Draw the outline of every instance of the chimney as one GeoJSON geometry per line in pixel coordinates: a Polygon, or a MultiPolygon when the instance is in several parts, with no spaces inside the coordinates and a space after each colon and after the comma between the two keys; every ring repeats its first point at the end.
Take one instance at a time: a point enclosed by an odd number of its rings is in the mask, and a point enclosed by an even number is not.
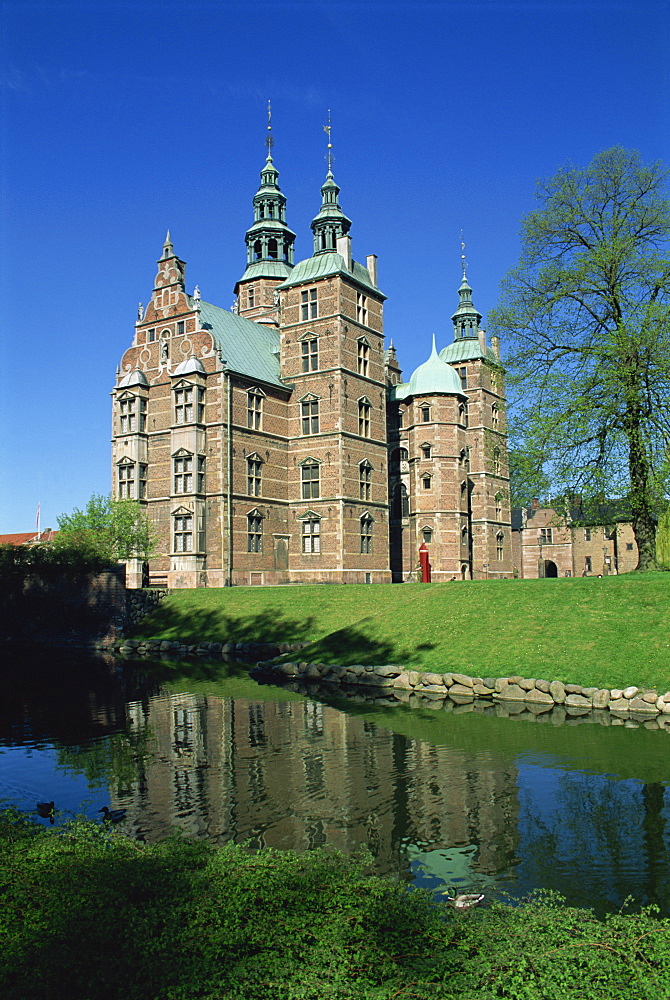
{"type": "Polygon", "coordinates": [[[537,498],[532,498],[531,502],[532,506],[532,510],[535,511],[538,509],[539,505],[539,499],[537,498]]]}
{"type": "Polygon", "coordinates": [[[500,338],[494,334],[491,338],[491,345],[497,359],[500,360],[500,338]]]}
{"type": "Polygon", "coordinates": [[[377,255],[371,254],[366,256],[366,264],[372,283],[376,288],[377,285],[377,255]]]}
{"type": "Polygon", "coordinates": [[[480,350],[483,356],[487,355],[486,354],[486,332],[482,329],[478,329],[478,338],[480,350]]]}
{"type": "Polygon", "coordinates": [[[348,270],[351,270],[352,261],[351,246],[351,237],[348,235],[344,235],[337,238],[336,247],[337,252],[344,258],[345,264],[348,270]]]}

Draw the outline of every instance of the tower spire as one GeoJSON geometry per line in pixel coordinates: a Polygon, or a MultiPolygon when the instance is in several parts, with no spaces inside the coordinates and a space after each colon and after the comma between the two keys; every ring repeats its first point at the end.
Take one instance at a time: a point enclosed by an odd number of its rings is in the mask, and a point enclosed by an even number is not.
{"type": "Polygon", "coordinates": [[[254,310],[271,308],[273,301],[273,288],[287,278],[294,264],[293,258],[295,235],[286,224],[286,198],[280,189],[278,182],[279,173],[273,162],[272,151],[274,144],[271,101],[267,101],[267,121],[265,143],[267,150],[265,163],[260,173],[260,185],[253,199],[254,222],[245,234],[247,253],[247,264],[245,272],[236,285],[236,292],[241,297],[242,287],[248,287],[244,305],[240,305],[240,310],[254,310]]]}
{"type": "Polygon", "coordinates": [[[332,174],[332,165],[333,159],[332,150],[331,131],[332,127],[331,120],[331,112],[329,108],[328,113],[328,118],[327,123],[324,127],[324,130],[327,134],[328,138],[326,159],[328,167],[328,174],[332,174]]]}
{"type": "Polygon", "coordinates": [[[272,134],[272,118],[271,103],[268,99],[267,112],[268,123],[267,126],[267,134],[265,142],[267,149],[267,158],[271,160],[272,149],[274,142],[272,134]]]}
{"type": "Polygon", "coordinates": [[[334,179],[332,168],[333,159],[331,135],[331,114],[329,109],[327,124],[323,127],[328,137],[326,159],[328,169],[325,182],[321,188],[322,200],[321,208],[311,223],[311,227],[314,234],[314,255],[336,251],[338,238],[347,235],[351,226],[351,222],[344,214],[339,204],[338,197],[340,190],[334,179]]]}
{"type": "Polygon", "coordinates": [[[452,318],[454,326],[454,340],[465,338],[477,338],[480,327],[482,316],[475,307],[472,300],[472,290],[467,279],[467,261],[465,251],[466,245],[461,231],[461,262],[462,280],[458,292],[460,301],[457,309],[452,318]]]}

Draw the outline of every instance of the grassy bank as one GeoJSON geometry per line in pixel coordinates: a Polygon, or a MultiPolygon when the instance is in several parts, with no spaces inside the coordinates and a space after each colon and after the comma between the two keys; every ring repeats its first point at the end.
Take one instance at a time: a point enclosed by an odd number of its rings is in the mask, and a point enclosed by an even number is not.
{"type": "Polygon", "coordinates": [[[255,855],[235,845],[217,849],[202,843],[175,839],[151,846],[132,842],[116,832],[84,820],[51,831],[8,811],[0,812],[3,905],[0,909],[0,991],[5,1000],[90,1000],[332,1000],[446,1000],[450,998],[556,998],[653,1000],[670,994],[670,923],[648,912],[596,921],[591,914],[539,898],[515,909],[493,902],[463,915],[393,881],[368,874],[365,861],[319,851],[304,856],[267,850],[255,855]]]}
{"type": "Polygon", "coordinates": [[[483,676],[523,675],[603,687],[625,686],[632,683],[665,691],[670,689],[670,572],[613,577],[542,580],[473,581],[432,585],[320,586],[194,590],[175,592],[135,631],[138,636],[196,641],[313,641],[301,657],[326,663],[401,663],[420,670],[454,671],[483,676]]]}

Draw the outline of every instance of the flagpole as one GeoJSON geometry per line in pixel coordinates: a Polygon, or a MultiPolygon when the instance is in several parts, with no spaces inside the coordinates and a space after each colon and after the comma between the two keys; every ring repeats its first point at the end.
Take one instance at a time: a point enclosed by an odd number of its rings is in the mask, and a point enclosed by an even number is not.
{"type": "Polygon", "coordinates": [[[37,538],[38,542],[41,538],[41,503],[38,501],[36,519],[37,538]]]}

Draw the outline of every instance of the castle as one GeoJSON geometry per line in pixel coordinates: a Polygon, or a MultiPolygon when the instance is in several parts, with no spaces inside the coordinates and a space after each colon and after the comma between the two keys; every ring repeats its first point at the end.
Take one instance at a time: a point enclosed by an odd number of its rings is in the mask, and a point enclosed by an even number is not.
{"type": "MultiPolygon", "coordinates": [[[[163,246],[152,296],[146,308],[139,307],[132,346],[123,354],[113,395],[112,470],[115,497],[139,499],[146,506],[158,543],[148,566],[148,582],[173,588],[248,584],[401,582],[420,579],[419,548],[428,553],[433,581],[513,575],[503,374],[498,343],[488,347],[463,266],[453,341],[438,352],[434,339],[430,356],[404,383],[394,348],[384,347],[383,306],[386,297],[377,284],[377,258],[370,254],[363,265],[352,257],[350,221],[341,208],[330,156],[319,209],[312,222],[313,255],[295,264],[294,233],[286,223],[286,197],[281,193],[270,140],[253,205],[254,220],[246,235],[247,266],[236,285],[233,311],[202,301],[198,288],[186,291],[185,264],[175,253],[169,232],[163,246]]],[[[147,581],[147,568],[132,562],[127,568],[130,587],[147,581]]]]}

